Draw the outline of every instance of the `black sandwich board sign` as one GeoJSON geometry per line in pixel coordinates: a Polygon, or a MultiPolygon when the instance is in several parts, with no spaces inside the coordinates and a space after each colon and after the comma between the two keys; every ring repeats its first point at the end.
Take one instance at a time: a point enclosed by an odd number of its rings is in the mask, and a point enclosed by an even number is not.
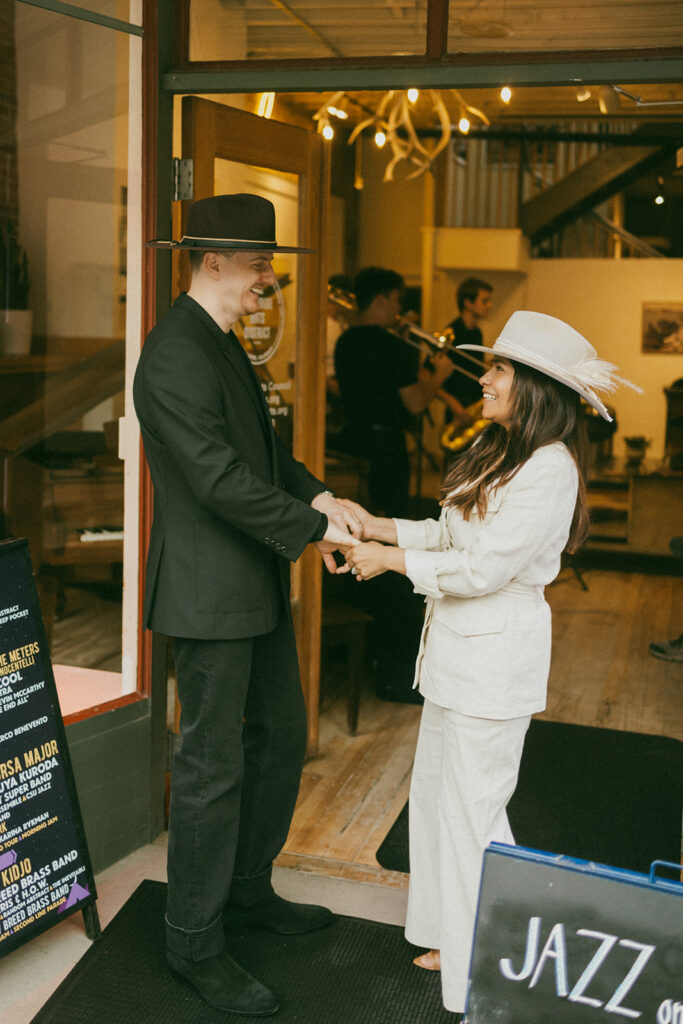
{"type": "Polygon", "coordinates": [[[100,936],[96,904],[96,891],[37,594],[26,539],[0,542],[0,957],[76,911],[83,911],[86,932],[92,940],[100,936]]]}
{"type": "Polygon", "coordinates": [[[493,842],[485,851],[473,948],[466,1019],[469,1024],[614,1024],[618,1021],[640,1021],[644,1024],[683,1024],[683,883],[657,877],[658,861],[652,866],[650,876],[580,860],[493,842]]]}

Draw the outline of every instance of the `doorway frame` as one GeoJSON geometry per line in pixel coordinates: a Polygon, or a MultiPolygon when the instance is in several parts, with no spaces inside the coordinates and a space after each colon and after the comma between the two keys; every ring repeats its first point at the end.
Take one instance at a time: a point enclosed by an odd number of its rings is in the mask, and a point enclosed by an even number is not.
{"type": "MultiPolygon", "coordinates": [[[[578,79],[606,85],[618,80],[636,83],[683,82],[683,47],[648,50],[463,54],[445,54],[436,40],[447,18],[449,0],[429,0],[429,21],[425,54],[415,57],[274,62],[270,61],[191,62],[187,59],[189,0],[143,0],[147,59],[144,92],[146,125],[143,176],[143,221],[147,238],[164,237],[171,222],[171,178],[173,102],[174,96],[274,92],[383,90],[389,88],[450,88],[499,87],[503,81],[521,85],[575,85],[578,79]]],[[[169,254],[148,249],[144,268],[142,341],[160,313],[170,305],[171,263],[169,254]]],[[[165,704],[161,699],[166,674],[165,649],[140,627],[139,690],[152,693],[157,739],[163,735],[165,704]]],[[[141,564],[147,545],[151,523],[151,489],[147,469],[143,462],[140,516],[141,564]]],[[[322,371],[319,385],[321,416],[318,432],[323,437],[324,419],[324,375],[322,371]]],[[[321,274],[320,303],[326,296],[325,280],[321,274]]],[[[140,574],[140,601],[142,601],[143,570],[140,574]]],[[[312,641],[310,655],[315,658],[316,643],[312,641]]],[[[314,458],[310,468],[317,473],[318,463],[314,458]]]]}

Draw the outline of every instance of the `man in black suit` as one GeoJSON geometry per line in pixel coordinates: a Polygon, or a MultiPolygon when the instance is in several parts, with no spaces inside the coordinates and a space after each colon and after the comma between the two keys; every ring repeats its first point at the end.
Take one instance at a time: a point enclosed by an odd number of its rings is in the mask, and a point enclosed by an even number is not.
{"type": "Polygon", "coordinates": [[[144,615],[146,627],[172,637],[181,710],[180,744],[173,763],[168,851],[167,958],[172,970],[193,984],[208,1003],[225,1011],[264,1016],[277,1010],[277,997],[226,954],[225,930],[249,924],[289,935],[324,927],[334,919],[328,908],[291,903],[276,895],[271,884],[272,863],[285,842],[297,795],[306,744],[306,724],[289,603],[289,566],[310,542],[316,542],[330,571],[336,569],[332,551],[352,543],[361,526],[291,454],[274,432],[262,391],[246,354],[231,329],[241,315],[257,312],[262,291],[276,283],[271,264],[274,251],[309,252],[276,244],[273,204],[260,196],[241,194],[200,199],[189,210],[186,233],[180,243],[156,243],[191,249],[192,285],[147,337],[135,376],[134,398],[154,487],[154,514],[148,559],[144,615]]]}

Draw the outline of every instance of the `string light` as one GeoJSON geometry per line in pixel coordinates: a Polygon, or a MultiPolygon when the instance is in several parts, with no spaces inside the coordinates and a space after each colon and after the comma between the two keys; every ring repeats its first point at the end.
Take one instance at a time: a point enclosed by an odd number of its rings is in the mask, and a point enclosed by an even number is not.
{"type": "Polygon", "coordinates": [[[323,104],[313,116],[313,120],[317,123],[317,130],[327,141],[331,141],[335,135],[334,129],[330,123],[330,115],[344,121],[348,118],[348,113],[336,104],[344,98],[344,92],[338,92],[333,95],[329,101],[323,104]]]}
{"type": "Polygon", "coordinates": [[[501,100],[506,104],[510,102],[512,95],[512,91],[508,86],[504,86],[501,90],[500,95],[501,100]]]}
{"type": "Polygon", "coordinates": [[[259,116],[266,118],[270,118],[273,110],[275,96],[274,92],[265,92],[260,95],[257,112],[259,116]]]}
{"type": "Polygon", "coordinates": [[[419,92],[416,88],[412,88],[408,90],[407,95],[408,99],[411,104],[415,104],[419,96],[419,92]]]}
{"type": "Polygon", "coordinates": [[[661,205],[665,202],[663,194],[659,194],[655,197],[654,201],[656,205],[661,205]]]}
{"type": "Polygon", "coordinates": [[[386,144],[387,138],[385,132],[380,129],[376,131],[374,138],[375,143],[378,148],[382,148],[386,144]]]}
{"type": "Polygon", "coordinates": [[[471,126],[469,121],[467,117],[462,116],[458,123],[458,127],[461,133],[466,134],[469,132],[471,126]]]}

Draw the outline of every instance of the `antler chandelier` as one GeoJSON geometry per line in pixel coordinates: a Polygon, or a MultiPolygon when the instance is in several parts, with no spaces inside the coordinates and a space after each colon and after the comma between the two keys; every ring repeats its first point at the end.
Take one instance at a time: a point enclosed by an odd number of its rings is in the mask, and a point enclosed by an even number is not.
{"type": "MultiPolygon", "coordinates": [[[[351,133],[347,144],[358,143],[367,129],[373,132],[376,145],[381,148],[388,144],[391,155],[384,173],[383,182],[393,181],[395,167],[404,160],[416,167],[407,176],[407,180],[415,179],[430,169],[434,161],[447,146],[453,133],[451,117],[441,91],[429,89],[428,94],[431,101],[433,118],[440,130],[440,136],[435,145],[428,148],[420,141],[419,132],[414,123],[415,105],[419,96],[418,89],[404,90],[390,90],[384,95],[376,111],[365,111],[370,115],[358,123],[351,133]]],[[[357,101],[339,91],[313,115],[318,131],[329,140],[334,137],[333,118],[347,119],[348,114],[341,105],[345,97],[357,105],[357,101]]],[[[447,91],[455,98],[459,112],[458,128],[465,135],[470,127],[469,117],[475,117],[482,123],[488,126],[490,122],[484,113],[466,102],[458,90],[452,89],[447,91]]],[[[356,187],[362,189],[362,179],[357,168],[356,187]]]]}

